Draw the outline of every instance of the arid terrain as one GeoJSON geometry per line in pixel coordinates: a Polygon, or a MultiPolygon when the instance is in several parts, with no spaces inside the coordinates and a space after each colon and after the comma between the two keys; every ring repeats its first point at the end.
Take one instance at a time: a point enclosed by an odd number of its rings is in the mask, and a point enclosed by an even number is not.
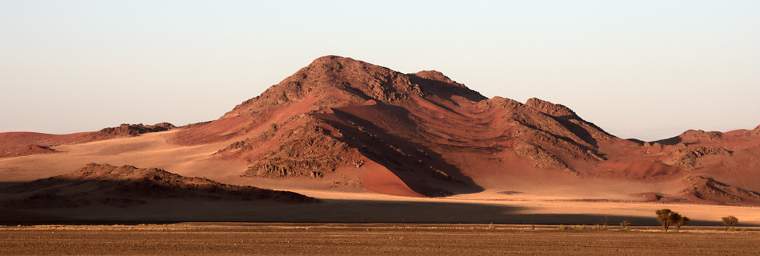
{"type": "Polygon", "coordinates": [[[458,225],[418,225],[376,224],[349,225],[335,224],[272,224],[198,223],[187,224],[122,226],[58,226],[0,227],[0,254],[5,255],[247,255],[413,255],[417,256],[434,255],[717,255],[757,255],[760,251],[760,231],[747,229],[727,232],[720,229],[685,229],[678,233],[663,233],[652,228],[637,228],[626,232],[616,227],[574,226],[458,225]]]}
{"type": "Polygon", "coordinates": [[[24,132],[0,132],[0,219],[3,223],[213,221],[324,222],[596,224],[629,220],[636,225],[655,225],[654,210],[668,207],[692,218],[692,225],[716,225],[723,216],[735,215],[746,225],[760,225],[760,128],[722,132],[690,130],[672,138],[648,142],[617,137],[583,118],[566,106],[534,98],[523,102],[500,97],[488,98],[437,71],[404,73],[346,57],[326,56],[316,60],[254,98],[245,101],[215,120],[176,127],[168,122],[153,125],[127,124],[92,132],[58,135],[24,132]]]}

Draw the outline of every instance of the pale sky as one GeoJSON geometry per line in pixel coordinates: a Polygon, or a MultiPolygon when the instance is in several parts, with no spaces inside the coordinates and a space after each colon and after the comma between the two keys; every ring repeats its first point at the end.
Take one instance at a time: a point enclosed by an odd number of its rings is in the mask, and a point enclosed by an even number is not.
{"type": "Polygon", "coordinates": [[[760,118],[760,1],[610,1],[346,1],[144,1],[0,0],[0,131],[35,131],[55,133],[94,130],[123,123],[151,123],[168,121],[178,125],[215,119],[243,100],[254,97],[319,56],[331,54],[348,56],[408,73],[435,68],[489,97],[500,96],[523,101],[533,96],[569,106],[586,119],[623,138],[659,139],[669,137],[688,129],[727,130],[756,127],[760,118]]]}

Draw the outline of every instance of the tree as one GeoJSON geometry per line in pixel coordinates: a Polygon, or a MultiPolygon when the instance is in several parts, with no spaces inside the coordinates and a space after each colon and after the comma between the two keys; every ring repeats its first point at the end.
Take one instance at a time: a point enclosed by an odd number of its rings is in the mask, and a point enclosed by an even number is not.
{"type": "Polygon", "coordinates": [[[737,217],[733,216],[726,216],[728,217],[723,217],[722,220],[723,224],[726,226],[726,230],[732,229],[736,227],[737,224],[738,226],[739,221],[737,217]]]}
{"type": "Polygon", "coordinates": [[[690,220],[689,218],[681,215],[677,213],[674,214],[670,216],[673,221],[673,225],[677,226],[676,227],[676,232],[679,232],[681,227],[682,226],[686,225],[690,220]]]}
{"type": "Polygon", "coordinates": [[[676,231],[680,231],[681,226],[686,225],[690,220],[689,218],[682,215],[669,209],[662,209],[656,211],[657,219],[661,224],[666,233],[672,225],[676,227],[676,231]]]}
{"type": "Polygon", "coordinates": [[[662,209],[656,211],[657,217],[657,219],[661,224],[666,233],[667,232],[671,224],[670,220],[671,222],[670,216],[673,212],[669,209],[662,209]]]}

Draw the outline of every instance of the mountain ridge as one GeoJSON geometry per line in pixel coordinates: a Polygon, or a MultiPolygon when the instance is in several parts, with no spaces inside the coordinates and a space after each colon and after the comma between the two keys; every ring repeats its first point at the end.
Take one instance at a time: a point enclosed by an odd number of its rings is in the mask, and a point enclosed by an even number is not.
{"type": "Polygon", "coordinates": [[[358,60],[331,55],[318,58],[257,96],[242,102],[216,120],[178,128],[164,137],[168,144],[183,148],[206,147],[213,149],[203,160],[241,163],[246,167],[227,171],[238,175],[241,180],[274,182],[280,184],[305,184],[330,183],[329,188],[363,190],[386,194],[437,197],[519,187],[530,189],[535,184],[546,186],[573,186],[581,190],[584,180],[597,179],[620,180],[639,183],[673,182],[675,187],[666,192],[676,195],[692,183],[695,176],[718,180],[723,184],[743,188],[735,191],[759,191],[760,183],[742,178],[758,174],[760,167],[760,128],[719,133],[690,130],[672,138],[651,142],[622,139],[587,121],[567,106],[535,98],[523,102],[501,97],[488,98],[438,71],[430,70],[407,74],[358,60]]]}

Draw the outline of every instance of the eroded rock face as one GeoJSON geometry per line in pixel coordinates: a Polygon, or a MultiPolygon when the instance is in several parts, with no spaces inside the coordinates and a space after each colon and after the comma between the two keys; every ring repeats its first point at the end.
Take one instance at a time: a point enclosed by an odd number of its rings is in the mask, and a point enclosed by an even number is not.
{"type": "Polygon", "coordinates": [[[262,200],[278,202],[315,202],[316,200],[296,193],[263,189],[249,186],[237,186],[219,183],[205,178],[186,177],[155,168],[139,168],[132,166],[115,166],[104,164],[89,164],[76,172],[7,187],[2,192],[11,195],[12,199],[3,203],[6,207],[17,208],[73,208],[91,205],[103,205],[119,207],[127,207],[146,203],[152,200],[174,198],[196,200],[262,200]]]}

